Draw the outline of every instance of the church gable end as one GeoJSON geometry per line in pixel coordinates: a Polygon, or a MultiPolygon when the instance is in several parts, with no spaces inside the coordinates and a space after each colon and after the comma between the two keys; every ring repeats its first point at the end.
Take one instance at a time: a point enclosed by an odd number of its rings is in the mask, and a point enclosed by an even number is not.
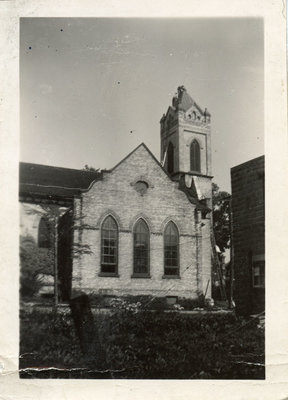
{"type": "MultiPolygon", "coordinates": [[[[94,183],[88,191],[83,193],[82,207],[82,211],[86,218],[89,225],[94,226],[100,215],[105,214],[105,210],[113,210],[118,215],[122,214],[121,222],[128,228],[131,217],[142,213],[150,216],[151,220],[159,220],[159,227],[162,222],[160,216],[163,206],[172,215],[181,215],[180,210],[187,209],[186,213],[193,219],[193,209],[196,207],[190,203],[186,195],[179,189],[178,183],[172,181],[153,155],[143,143],[110,171],[103,174],[103,179],[94,183]]],[[[154,223],[156,232],[158,230],[157,223],[154,223]]]]}
{"type": "MultiPolygon", "coordinates": [[[[178,184],[172,181],[167,173],[158,161],[150,151],[143,143],[109,171],[103,174],[103,179],[100,181],[95,181],[91,187],[87,192],[87,196],[91,192],[99,193],[99,188],[106,186],[108,190],[115,190],[117,187],[119,194],[128,190],[131,194],[138,194],[137,197],[147,195],[153,190],[168,191],[177,192],[178,184]]],[[[83,193],[84,199],[86,194],[83,193]]]]}
{"type": "Polygon", "coordinates": [[[90,247],[92,253],[74,261],[73,269],[75,289],[80,281],[81,287],[89,292],[100,292],[105,287],[109,294],[148,294],[162,297],[171,278],[175,284],[170,294],[182,297],[196,297],[199,293],[201,283],[197,277],[197,266],[201,262],[197,247],[196,204],[191,203],[185,193],[179,189],[179,183],[172,181],[167,173],[145,145],[141,144],[132,152],[112,169],[103,174],[103,179],[95,182],[88,191],[83,192],[81,204],[76,208],[83,221],[83,225],[90,228],[82,231],[81,236],[77,231],[74,235],[90,247]],[[113,235],[111,240],[103,236],[102,227],[98,222],[101,215],[101,221],[117,215],[116,223],[118,228],[117,242],[113,235]],[[114,265],[103,274],[103,259],[105,250],[109,260],[115,252],[117,248],[117,273],[114,265]]]}

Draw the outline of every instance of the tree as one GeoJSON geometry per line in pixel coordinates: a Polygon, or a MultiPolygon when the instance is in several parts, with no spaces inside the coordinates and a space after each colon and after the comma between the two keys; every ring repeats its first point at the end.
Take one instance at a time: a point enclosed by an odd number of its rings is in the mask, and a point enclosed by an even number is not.
{"type": "Polygon", "coordinates": [[[213,226],[215,238],[216,243],[219,248],[221,252],[223,252],[230,247],[230,204],[231,196],[228,192],[224,191],[220,191],[219,187],[216,183],[212,183],[212,191],[213,213],[213,226]]]}
{"type": "Polygon", "coordinates": [[[21,238],[20,246],[21,276],[21,292],[22,296],[30,294],[33,295],[37,293],[37,288],[40,289],[41,283],[38,278],[39,273],[48,273],[54,277],[54,288],[55,306],[58,306],[58,288],[59,284],[58,279],[58,230],[59,218],[67,211],[67,207],[61,207],[51,204],[43,204],[39,207],[28,209],[27,214],[36,214],[41,217],[44,217],[48,221],[51,228],[50,236],[52,244],[49,250],[40,248],[30,240],[28,240],[31,243],[27,247],[27,237],[25,238],[21,238]]]}
{"type": "Polygon", "coordinates": [[[93,167],[88,165],[89,164],[86,164],[83,169],[83,170],[93,172],[99,172],[99,168],[97,169],[93,167]]]}
{"type": "Polygon", "coordinates": [[[35,242],[32,236],[26,235],[28,236],[20,236],[20,263],[21,267],[20,280],[20,293],[22,298],[28,297],[32,297],[37,294],[40,289],[43,285],[43,283],[39,277],[40,274],[48,274],[53,276],[54,274],[53,266],[54,262],[54,258],[53,249],[39,248],[35,242]]]}
{"type": "MultiPolygon", "coordinates": [[[[50,232],[51,248],[41,248],[35,243],[34,239],[28,236],[20,239],[21,281],[21,295],[26,296],[37,294],[42,285],[41,280],[39,280],[39,274],[48,274],[54,276],[54,294],[55,308],[57,307],[60,295],[60,277],[61,270],[63,278],[63,267],[65,267],[65,263],[61,263],[61,257],[59,263],[58,250],[63,251],[63,243],[62,250],[58,248],[61,240],[73,234],[75,229],[81,231],[86,228],[90,229],[90,226],[83,223],[84,216],[72,219],[73,209],[52,204],[41,204],[41,206],[33,207],[26,210],[27,214],[36,215],[40,217],[45,217],[51,228],[50,232]],[[65,216],[70,216],[72,222],[61,226],[61,222],[65,216]]],[[[70,253],[72,258],[80,258],[82,255],[91,254],[90,245],[81,244],[80,234],[79,241],[72,240],[71,247],[67,248],[68,242],[64,240],[65,249],[70,253]]]]}

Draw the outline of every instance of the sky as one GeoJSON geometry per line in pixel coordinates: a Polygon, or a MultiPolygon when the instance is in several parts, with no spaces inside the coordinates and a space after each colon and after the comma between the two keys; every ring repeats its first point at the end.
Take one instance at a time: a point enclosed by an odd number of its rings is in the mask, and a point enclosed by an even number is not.
{"type": "Polygon", "coordinates": [[[143,141],[156,157],[160,158],[160,118],[167,110],[179,85],[184,85],[191,96],[201,108],[207,107],[211,114],[212,166],[214,181],[221,189],[230,192],[230,168],[264,154],[264,51],[263,20],[254,18],[90,18],[21,18],[20,27],[20,161],[80,169],[87,165],[97,168],[111,168],[143,141]]]}

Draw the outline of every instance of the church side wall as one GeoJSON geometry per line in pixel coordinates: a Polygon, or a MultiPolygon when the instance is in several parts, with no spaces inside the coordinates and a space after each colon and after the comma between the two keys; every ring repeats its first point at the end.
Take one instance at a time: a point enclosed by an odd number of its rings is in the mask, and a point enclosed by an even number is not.
{"type": "MultiPolygon", "coordinates": [[[[90,228],[82,230],[82,243],[89,244],[92,254],[82,256],[81,260],[74,260],[73,273],[73,288],[82,290],[88,293],[97,293],[121,295],[130,294],[134,295],[175,296],[190,298],[197,298],[197,271],[196,252],[195,207],[188,200],[185,194],[178,190],[178,185],[171,181],[147,152],[144,148],[140,148],[110,174],[105,174],[103,180],[95,183],[89,192],[83,194],[82,211],[83,220],[90,228]],[[101,223],[108,214],[113,215],[119,226],[119,256],[118,269],[119,277],[107,277],[99,276],[101,266],[100,259],[101,223]],[[133,268],[133,225],[139,217],[145,218],[150,230],[150,278],[132,278],[133,268]],[[164,272],[164,257],[163,234],[165,226],[170,219],[177,225],[180,235],[180,279],[163,278],[164,272]],[[150,184],[147,191],[142,197],[133,186],[133,182],[139,180],[146,180],[150,184]]],[[[79,239],[80,232],[75,232],[75,238],[79,239]]],[[[79,201],[78,212],[81,206],[79,201]]]]}
{"type": "MultiPolygon", "coordinates": [[[[163,279],[163,235],[152,233],[150,239],[150,278],[132,278],[133,268],[133,237],[132,232],[119,232],[119,265],[118,267],[119,277],[99,277],[100,270],[100,230],[90,230],[83,233],[83,241],[90,243],[93,254],[82,258],[81,269],[81,281],[74,282],[74,289],[78,287],[86,293],[113,294],[118,295],[153,295],[157,297],[169,296],[175,296],[191,298],[197,296],[197,284],[196,265],[191,260],[196,260],[195,246],[196,242],[194,238],[191,244],[190,250],[181,252],[180,267],[180,275],[181,279],[163,279]]],[[[180,236],[180,247],[186,246],[187,241],[191,242],[187,237],[180,236]]]]}

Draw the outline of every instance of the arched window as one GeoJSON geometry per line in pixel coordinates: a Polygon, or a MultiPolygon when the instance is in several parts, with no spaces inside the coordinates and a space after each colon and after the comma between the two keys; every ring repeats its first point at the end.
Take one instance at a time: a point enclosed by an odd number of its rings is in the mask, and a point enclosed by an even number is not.
{"type": "Polygon", "coordinates": [[[190,167],[191,171],[201,172],[200,163],[200,146],[197,140],[193,140],[190,147],[190,167]]]}
{"type": "Polygon", "coordinates": [[[176,226],[173,222],[169,222],[166,227],[164,233],[164,275],[171,276],[175,276],[179,275],[179,235],[178,230],[176,226]]]}
{"type": "Polygon", "coordinates": [[[149,256],[150,240],[149,229],[146,223],[143,219],[139,219],[135,225],[133,234],[134,240],[134,262],[133,275],[138,276],[145,276],[149,275],[149,256]]]}
{"type": "Polygon", "coordinates": [[[51,226],[49,222],[46,217],[41,217],[39,224],[38,233],[38,246],[41,248],[50,248],[52,243],[52,235],[51,226]]]}
{"type": "Polygon", "coordinates": [[[167,155],[167,170],[169,174],[172,174],[174,171],[174,148],[172,143],[170,142],[168,146],[167,155]]]}
{"type": "Polygon", "coordinates": [[[116,222],[113,217],[109,215],[104,221],[101,228],[101,273],[113,274],[117,274],[118,260],[118,227],[116,222]]]}

